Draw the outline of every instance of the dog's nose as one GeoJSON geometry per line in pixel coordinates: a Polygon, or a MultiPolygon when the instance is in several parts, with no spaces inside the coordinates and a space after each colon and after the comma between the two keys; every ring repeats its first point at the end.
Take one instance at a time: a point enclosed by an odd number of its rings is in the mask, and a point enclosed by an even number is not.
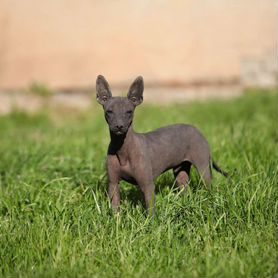
{"type": "Polygon", "coordinates": [[[117,125],[117,127],[116,125],[117,129],[122,130],[123,129],[123,125],[117,125]]]}

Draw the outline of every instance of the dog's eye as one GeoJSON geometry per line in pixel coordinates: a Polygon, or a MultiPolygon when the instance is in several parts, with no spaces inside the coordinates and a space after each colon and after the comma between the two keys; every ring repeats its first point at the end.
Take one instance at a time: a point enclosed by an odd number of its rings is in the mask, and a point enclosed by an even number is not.
{"type": "Polygon", "coordinates": [[[107,110],[106,113],[108,114],[112,114],[114,112],[110,110],[107,110]]]}
{"type": "Polygon", "coordinates": [[[125,113],[129,114],[132,114],[132,111],[130,110],[125,113]]]}

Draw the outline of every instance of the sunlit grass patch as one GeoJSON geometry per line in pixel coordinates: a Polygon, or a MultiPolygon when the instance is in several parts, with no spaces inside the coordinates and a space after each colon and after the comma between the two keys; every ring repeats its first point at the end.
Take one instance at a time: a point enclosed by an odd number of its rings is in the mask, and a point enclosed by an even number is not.
{"type": "Polygon", "coordinates": [[[277,96],[273,94],[250,93],[243,97],[225,102],[190,103],[160,107],[143,104],[137,108],[134,124],[136,131],[145,132],[170,123],[192,123],[203,131],[211,145],[214,159],[226,170],[231,173],[231,179],[226,179],[215,171],[211,192],[199,183],[198,175],[195,171],[187,194],[180,194],[175,185],[171,171],[164,174],[156,181],[156,218],[150,219],[146,215],[140,190],[127,183],[122,183],[122,202],[120,215],[113,215],[107,196],[107,184],[105,159],[109,136],[101,107],[95,106],[90,113],[68,118],[57,124],[46,113],[30,116],[19,112],[0,118],[0,270],[2,277],[220,277],[273,277],[277,272],[277,210],[278,206],[277,181],[277,96]]]}

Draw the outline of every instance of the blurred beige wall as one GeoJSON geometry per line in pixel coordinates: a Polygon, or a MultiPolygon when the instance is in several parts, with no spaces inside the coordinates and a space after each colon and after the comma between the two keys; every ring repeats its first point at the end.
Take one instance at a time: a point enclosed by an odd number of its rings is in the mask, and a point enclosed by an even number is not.
{"type": "Polygon", "coordinates": [[[173,81],[184,82],[242,79],[252,83],[255,78],[260,79],[267,84],[273,82],[276,65],[276,0],[175,0],[171,1],[121,0],[49,0],[45,1],[33,0],[0,0],[0,88],[16,88],[25,86],[34,81],[44,82],[53,87],[68,87],[91,86],[98,74],[103,74],[113,83],[129,82],[137,75],[143,75],[146,81],[173,82],[173,81]]]}

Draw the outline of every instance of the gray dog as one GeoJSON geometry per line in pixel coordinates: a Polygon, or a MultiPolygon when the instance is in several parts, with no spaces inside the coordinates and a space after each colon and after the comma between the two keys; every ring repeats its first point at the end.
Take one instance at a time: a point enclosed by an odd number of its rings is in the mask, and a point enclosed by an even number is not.
{"type": "Polygon", "coordinates": [[[144,195],[147,211],[152,215],[154,214],[155,194],[155,189],[154,180],[161,174],[169,169],[173,169],[174,175],[181,190],[186,190],[189,182],[190,169],[192,164],[196,167],[201,177],[208,188],[210,187],[212,177],[211,164],[215,170],[226,176],[228,174],[223,171],[212,161],[209,144],[202,134],[194,127],[190,125],[178,124],[164,127],[148,133],[142,134],[134,132],[132,126],[134,110],[136,106],[142,103],[144,86],[143,78],[139,76],[132,84],[128,92],[127,97],[112,97],[111,91],[108,83],[104,77],[99,75],[96,81],[97,100],[103,107],[105,114],[105,118],[109,126],[111,140],[108,148],[107,161],[107,167],[109,183],[109,196],[111,200],[113,210],[118,211],[120,204],[120,195],[119,182],[123,180],[139,186],[144,195]]]}

